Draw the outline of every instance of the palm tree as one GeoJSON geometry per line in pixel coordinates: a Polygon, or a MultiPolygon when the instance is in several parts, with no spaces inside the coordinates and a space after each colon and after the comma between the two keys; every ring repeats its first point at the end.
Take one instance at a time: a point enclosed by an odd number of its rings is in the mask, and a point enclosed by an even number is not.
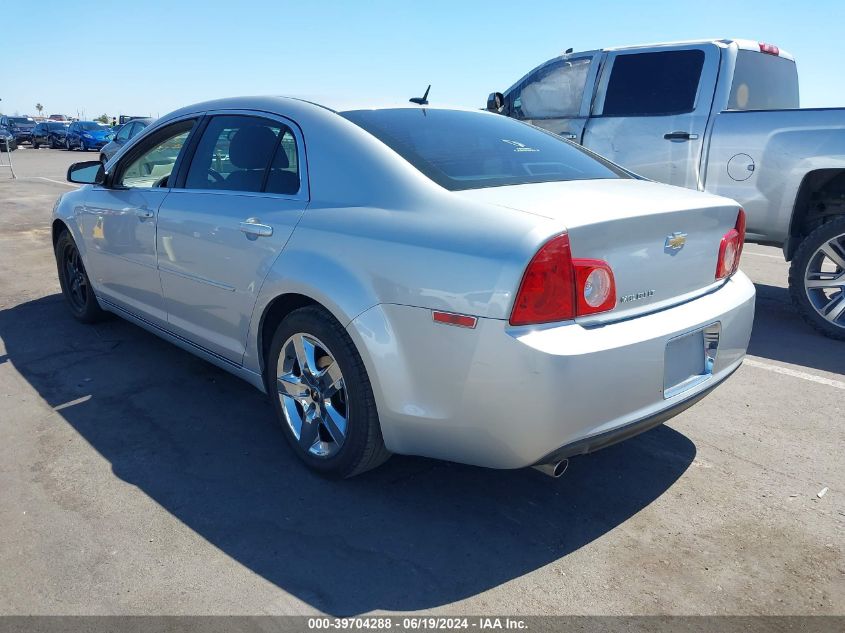
{"type": "Polygon", "coordinates": [[[40,117],[44,108],[44,107],[41,103],[37,103],[35,107],[38,112],[39,116],[40,117]]]}

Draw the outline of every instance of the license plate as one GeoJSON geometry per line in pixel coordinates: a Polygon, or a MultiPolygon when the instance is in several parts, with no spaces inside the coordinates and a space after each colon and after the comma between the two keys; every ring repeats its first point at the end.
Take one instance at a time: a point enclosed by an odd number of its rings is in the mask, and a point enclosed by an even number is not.
{"type": "Polygon", "coordinates": [[[720,333],[720,323],[715,323],[706,327],[675,337],[668,342],[665,349],[664,376],[664,398],[670,398],[692,388],[708,379],[712,374],[718,348],[720,333]]]}

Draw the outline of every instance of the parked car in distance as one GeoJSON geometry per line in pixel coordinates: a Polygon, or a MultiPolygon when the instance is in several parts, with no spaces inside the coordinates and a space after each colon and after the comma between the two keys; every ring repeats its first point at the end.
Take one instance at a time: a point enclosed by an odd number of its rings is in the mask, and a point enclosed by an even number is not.
{"type": "Polygon", "coordinates": [[[0,118],[0,124],[8,129],[15,138],[16,144],[19,145],[25,142],[30,142],[32,129],[35,127],[35,121],[31,117],[25,116],[12,116],[2,115],[0,118]]]}
{"type": "Polygon", "coordinates": [[[108,125],[93,121],[74,121],[69,126],[67,130],[64,143],[65,149],[70,150],[77,148],[83,151],[87,151],[90,149],[101,149],[112,140],[113,136],[112,130],[108,125]]]}
{"type": "Polygon", "coordinates": [[[64,147],[65,138],[68,126],[68,124],[56,121],[48,121],[50,120],[37,123],[32,133],[31,141],[33,148],[37,149],[42,145],[48,146],[53,149],[64,147]]]}
{"type": "Polygon", "coordinates": [[[114,139],[101,149],[100,159],[104,164],[114,156],[125,144],[148,126],[154,120],[150,118],[143,118],[139,119],[134,119],[114,129],[114,139]]]}
{"type": "Polygon", "coordinates": [[[7,127],[0,125],[0,150],[8,152],[16,150],[17,146],[14,136],[7,127]]]}
{"type": "Polygon", "coordinates": [[[127,115],[120,115],[118,121],[119,125],[123,125],[130,121],[140,119],[145,119],[149,120],[147,117],[127,115]]]}
{"type": "Polygon", "coordinates": [[[782,246],[786,261],[790,261],[789,286],[794,306],[811,326],[831,337],[845,340],[845,108],[799,109],[798,75],[793,57],[777,46],[754,41],[725,39],[595,50],[557,57],[535,68],[504,93],[493,93],[488,99],[488,109],[538,125],[572,140],[650,179],[735,198],[748,213],[748,241],[782,246]]]}
{"type": "Polygon", "coordinates": [[[65,115],[61,114],[51,114],[48,118],[53,121],[67,122],[69,120],[68,119],[65,115]]]}
{"type": "Polygon", "coordinates": [[[311,468],[333,476],[348,477],[381,464],[393,451],[496,468],[536,466],[548,474],[561,475],[569,456],[587,453],[651,428],[692,405],[737,369],[745,356],[754,314],[755,287],[738,268],[745,222],[742,210],[732,200],[643,180],[549,132],[486,112],[411,106],[338,112],[297,99],[250,96],[188,106],[158,120],[105,166],[98,161],[77,163],[67,171],[70,181],[88,185],[62,195],[54,209],[52,230],[61,287],[72,315],[86,323],[112,311],[267,391],[293,451],[311,468]]]}

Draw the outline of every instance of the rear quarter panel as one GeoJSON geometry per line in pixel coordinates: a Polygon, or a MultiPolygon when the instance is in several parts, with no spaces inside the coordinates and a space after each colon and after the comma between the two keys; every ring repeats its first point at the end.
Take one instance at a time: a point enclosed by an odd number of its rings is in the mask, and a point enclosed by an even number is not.
{"type": "Polygon", "coordinates": [[[707,164],[705,191],[736,199],[746,209],[748,238],[752,240],[781,243],[788,237],[796,196],[806,173],[817,169],[845,167],[845,108],[758,111],[729,111],[717,115],[710,142],[707,164]]]}

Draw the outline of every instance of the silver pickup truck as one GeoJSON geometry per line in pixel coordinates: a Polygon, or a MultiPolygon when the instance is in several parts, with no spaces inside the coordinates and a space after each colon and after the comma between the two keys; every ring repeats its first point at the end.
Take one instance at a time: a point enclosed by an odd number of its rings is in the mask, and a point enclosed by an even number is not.
{"type": "Polygon", "coordinates": [[[646,178],[735,198],[747,212],[747,241],[782,246],[786,260],[791,262],[789,281],[791,296],[800,313],[812,326],[829,336],[845,340],[845,108],[799,109],[798,75],[793,57],[774,45],[744,40],[712,40],[604,49],[563,55],[534,68],[505,92],[489,95],[487,109],[532,123],[580,144],[646,178]]]}

